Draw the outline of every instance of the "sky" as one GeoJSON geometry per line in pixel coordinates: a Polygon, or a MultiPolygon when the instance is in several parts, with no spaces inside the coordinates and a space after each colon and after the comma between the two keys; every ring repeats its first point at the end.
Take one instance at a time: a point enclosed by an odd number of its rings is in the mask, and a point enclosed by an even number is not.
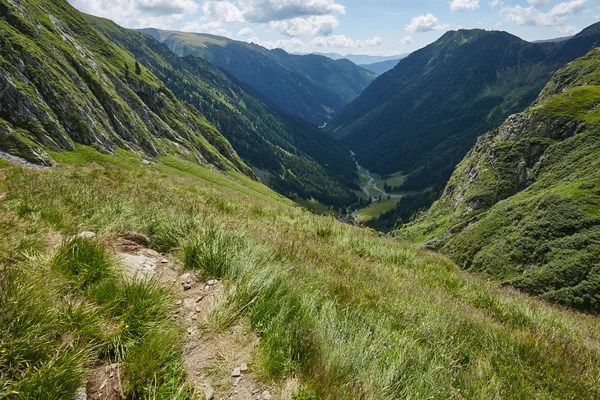
{"type": "Polygon", "coordinates": [[[270,48],[283,48],[290,52],[308,53],[312,52],[390,56],[414,51],[436,40],[448,30],[479,28],[490,30],[504,30],[529,41],[547,39],[571,35],[600,20],[600,0],[360,0],[68,0],[81,11],[110,19],[127,28],[143,28],[147,27],[214,34],[254,43],[270,48]]]}

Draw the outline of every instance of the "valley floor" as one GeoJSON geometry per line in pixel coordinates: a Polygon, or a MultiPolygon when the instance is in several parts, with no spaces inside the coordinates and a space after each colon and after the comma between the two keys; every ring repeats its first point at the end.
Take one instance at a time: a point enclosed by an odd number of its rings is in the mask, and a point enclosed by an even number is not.
{"type": "Polygon", "coordinates": [[[225,176],[218,172],[169,158],[149,165],[134,155],[122,152],[116,158],[82,148],[62,157],[63,164],[50,170],[29,170],[0,160],[0,275],[0,399],[71,399],[96,373],[104,374],[115,399],[193,399],[212,394],[213,398],[366,399],[527,399],[596,399],[600,390],[600,326],[598,318],[555,307],[469,275],[442,256],[323,217],[312,215],[271,191],[239,175],[225,176]],[[129,271],[130,280],[119,277],[118,271],[129,271]]]}

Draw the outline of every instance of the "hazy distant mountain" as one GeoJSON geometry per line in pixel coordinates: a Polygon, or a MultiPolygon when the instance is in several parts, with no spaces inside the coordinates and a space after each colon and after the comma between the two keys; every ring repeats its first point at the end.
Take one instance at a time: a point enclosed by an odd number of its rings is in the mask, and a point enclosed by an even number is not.
{"type": "Polygon", "coordinates": [[[361,65],[360,66],[364,68],[380,75],[381,75],[397,66],[398,62],[399,64],[400,59],[395,59],[397,60],[393,60],[378,62],[373,64],[361,65]]]}
{"type": "Polygon", "coordinates": [[[550,39],[541,40],[533,41],[533,43],[556,43],[565,41],[570,39],[574,36],[569,36],[565,37],[562,37],[550,39]]]}
{"type": "Polygon", "coordinates": [[[376,78],[376,74],[360,67],[347,60],[332,60],[324,56],[312,55],[301,56],[290,54],[281,49],[269,50],[256,44],[237,41],[214,35],[145,29],[141,31],[166,44],[178,56],[197,56],[225,70],[241,82],[251,86],[272,103],[293,115],[297,115],[314,124],[320,126],[329,121],[333,115],[353,100],[376,78]]]}
{"type": "Polygon", "coordinates": [[[321,53],[315,52],[314,54],[324,56],[336,60],[345,59],[349,60],[358,65],[368,65],[386,61],[399,60],[406,57],[410,53],[400,54],[401,55],[383,56],[357,55],[353,54],[342,55],[337,53],[321,53]]]}

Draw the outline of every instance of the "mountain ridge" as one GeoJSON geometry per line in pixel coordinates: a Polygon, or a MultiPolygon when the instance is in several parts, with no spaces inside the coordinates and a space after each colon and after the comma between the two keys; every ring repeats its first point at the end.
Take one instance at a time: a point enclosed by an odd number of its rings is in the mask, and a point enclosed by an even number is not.
{"type": "Polygon", "coordinates": [[[587,55],[571,63],[556,73],[532,105],[521,113],[512,115],[499,127],[480,137],[476,145],[458,166],[440,199],[427,211],[397,231],[398,235],[422,242],[428,241],[428,245],[448,254],[467,269],[518,288],[530,294],[565,305],[596,313],[600,312],[600,271],[597,267],[600,246],[600,178],[599,174],[600,141],[600,49],[594,49],[587,55]]]}
{"type": "Polygon", "coordinates": [[[118,148],[144,153],[149,157],[175,154],[181,157],[220,168],[240,171],[250,176],[255,175],[239,158],[227,140],[198,111],[176,99],[160,80],[143,68],[132,58],[97,34],[65,0],[60,0],[50,3],[25,0],[18,3],[0,2],[0,58],[3,93],[0,97],[0,139],[3,150],[35,163],[52,164],[51,158],[46,151],[74,151],[76,143],[95,147],[102,152],[113,152],[118,148]]]}
{"type": "Polygon", "coordinates": [[[204,34],[172,31],[162,31],[155,29],[142,29],[141,31],[168,45],[174,53],[180,56],[190,55],[200,57],[225,70],[241,81],[253,87],[288,113],[298,115],[319,127],[329,121],[332,116],[360,94],[376,76],[373,72],[365,70],[346,60],[335,61],[323,56],[312,55],[304,56],[291,55],[281,49],[270,50],[255,44],[237,41],[227,38],[204,34]]]}
{"type": "Polygon", "coordinates": [[[164,81],[180,100],[189,102],[195,107],[224,134],[241,156],[255,171],[268,186],[289,197],[313,198],[329,206],[346,207],[356,202],[356,196],[350,191],[355,185],[355,166],[348,151],[334,140],[323,135],[321,131],[297,117],[289,116],[274,105],[265,103],[262,97],[227,73],[199,57],[187,56],[182,58],[173,53],[166,44],[160,43],[147,34],[123,28],[111,21],[87,15],[88,21],[113,42],[134,55],[144,65],[164,81]]]}
{"type": "MultiPolygon", "coordinates": [[[[358,98],[339,113],[327,127],[328,132],[338,138],[355,152],[357,160],[366,168],[382,175],[400,172],[407,176],[400,190],[423,192],[423,198],[413,202],[421,207],[430,205],[421,199],[436,197],[430,193],[441,191],[451,175],[455,167],[475,143],[477,137],[501,124],[509,114],[521,111],[534,101],[554,72],[569,62],[585,54],[600,43],[600,23],[589,27],[568,41],[557,43],[530,43],[504,31],[464,30],[446,32],[439,40],[401,60],[395,68],[376,79],[358,98]]],[[[393,215],[388,215],[385,225],[388,230],[394,226],[393,215]]]]}

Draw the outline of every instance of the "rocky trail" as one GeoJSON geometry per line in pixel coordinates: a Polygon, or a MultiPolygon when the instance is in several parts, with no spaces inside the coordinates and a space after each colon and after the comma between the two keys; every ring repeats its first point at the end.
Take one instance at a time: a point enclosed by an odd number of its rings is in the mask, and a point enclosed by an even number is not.
{"type": "MultiPolygon", "coordinates": [[[[133,234],[109,237],[105,240],[121,262],[125,279],[156,279],[161,283],[171,288],[175,292],[177,312],[174,316],[183,327],[185,337],[182,352],[182,358],[186,369],[188,382],[195,390],[194,399],[218,400],[222,399],[251,400],[290,399],[296,387],[295,382],[291,380],[281,389],[268,387],[259,382],[252,370],[252,354],[259,342],[259,338],[251,330],[248,323],[240,320],[225,330],[214,329],[209,316],[223,297],[226,288],[222,282],[214,279],[202,280],[193,272],[181,273],[178,263],[159,253],[148,248],[148,240],[144,235],[133,234]]],[[[120,386],[120,373],[118,363],[99,367],[89,376],[88,381],[74,400],[122,400],[120,386]]],[[[79,236],[91,238],[96,235],[91,232],[83,232],[79,236]]]]}

